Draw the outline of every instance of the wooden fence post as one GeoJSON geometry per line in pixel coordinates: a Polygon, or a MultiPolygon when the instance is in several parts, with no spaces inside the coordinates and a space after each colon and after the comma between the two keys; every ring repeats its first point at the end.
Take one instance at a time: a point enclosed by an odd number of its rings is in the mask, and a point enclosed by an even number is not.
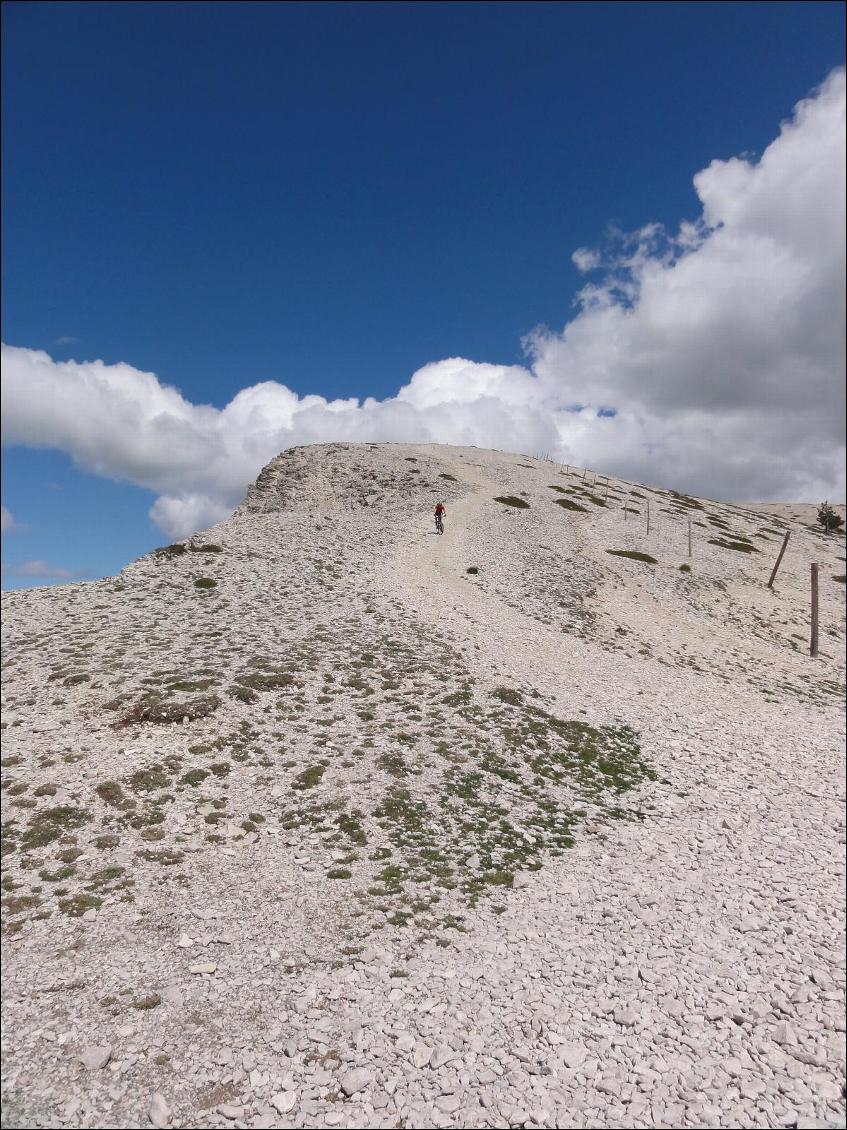
{"type": "Polygon", "coordinates": [[[772,588],[778,570],[784,555],[790,536],[790,531],[786,531],[779,553],[771,574],[767,587],[772,588]]]}
{"type": "Polygon", "coordinates": [[[692,523],[690,517],[688,520],[688,557],[690,558],[692,555],[692,523]]]}
{"type": "Polygon", "coordinates": [[[584,470],[582,480],[584,482],[586,478],[587,472],[587,468],[584,468],[584,470]]]}
{"type": "Polygon", "coordinates": [[[647,533],[649,536],[650,530],[650,503],[648,498],[647,500],[647,533]]]}
{"type": "Polygon", "coordinates": [[[811,628],[810,655],[815,658],[818,654],[818,583],[819,565],[816,563],[811,563],[811,628]]]}

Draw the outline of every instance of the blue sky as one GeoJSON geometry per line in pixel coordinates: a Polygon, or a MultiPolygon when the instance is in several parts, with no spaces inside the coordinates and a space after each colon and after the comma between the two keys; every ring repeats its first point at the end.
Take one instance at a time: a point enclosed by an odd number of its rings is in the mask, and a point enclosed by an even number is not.
{"type": "MultiPolygon", "coordinates": [[[[833,3],[657,3],[204,4],[192,3],[4,4],[4,185],[3,342],[49,353],[54,360],[123,362],[177,387],[191,403],[223,407],[242,389],[272,379],[301,395],[390,398],[422,365],[454,356],[500,365],[524,364],[522,338],[540,324],[561,329],[585,280],[570,259],[575,248],[601,245],[611,224],[628,233],[651,221],[674,227],[702,211],[691,178],[716,158],[760,154],[798,103],[843,60],[844,7],[833,3]]],[[[4,538],[5,587],[52,580],[11,575],[16,563],[37,560],[101,576],[165,539],[146,516],[156,490],[76,470],[70,453],[16,443],[3,449],[3,502],[18,525],[4,538]]]]}

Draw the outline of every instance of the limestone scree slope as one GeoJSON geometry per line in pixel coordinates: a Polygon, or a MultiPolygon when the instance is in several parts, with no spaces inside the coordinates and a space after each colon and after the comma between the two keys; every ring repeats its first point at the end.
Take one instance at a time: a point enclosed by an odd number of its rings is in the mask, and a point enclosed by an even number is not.
{"type": "Polygon", "coordinates": [[[719,504],[514,454],[435,445],[363,444],[293,448],[267,465],[232,518],[186,542],[160,549],[102,581],[3,594],[3,1126],[98,1127],[778,1127],[844,1125],[844,537],[815,529],[813,508],[719,504]],[[820,563],[820,655],[808,656],[810,562],[820,563]],[[766,583],[786,530],[789,545],[773,590],[766,583]],[[444,499],[445,534],[435,534],[431,506],[444,499]]]}

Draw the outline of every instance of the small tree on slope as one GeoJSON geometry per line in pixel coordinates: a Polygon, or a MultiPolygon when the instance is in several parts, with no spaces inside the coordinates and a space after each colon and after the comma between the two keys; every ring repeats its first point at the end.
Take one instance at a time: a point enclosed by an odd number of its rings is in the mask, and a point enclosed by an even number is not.
{"type": "Polygon", "coordinates": [[[837,529],[843,525],[844,520],[827,501],[821,504],[818,510],[818,521],[824,528],[827,533],[833,530],[837,529]]]}

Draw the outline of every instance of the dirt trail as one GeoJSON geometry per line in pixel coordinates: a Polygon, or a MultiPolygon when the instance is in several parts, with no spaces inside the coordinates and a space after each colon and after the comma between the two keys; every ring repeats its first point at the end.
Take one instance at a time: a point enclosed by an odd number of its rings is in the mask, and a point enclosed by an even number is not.
{"type": "MultiPolygon", "coordinates": [[[[705,674],[678,669],[667,672],[660,696],[656,696],[654,677],[642,661],[581,636],[569,635],[526,614],[483,586],[465,570],[474,564],[483,568],[490,551],[486,545],[485,509],[502,485],[469,461],[458,458],[444,461],[445,470],[470,487],[467,496],[448,505],[444,536],[436,536],[431,515],[422,515],[420,528],[400,543],[386,579],[421,616],[437,623],[474,659],[473,666],[490,677],[533,688],[559,701],[562,708],[580,707],[592,720],[603,721],[611,716],[636,726],[654,722],[661,729],[693,711],[710,716],[727,694],[726,685],[705,674]]],[[[749,695],[745,687],[734,685],[733,694],[736,704],[748,700],[750,709],[758,712],[762,705],[758,696],[749,695]]],[[[633,620],[649,614],[639,607],[631,612],[633,620]]],[[[771,719],[762,720],[767,728],[771,719]]]]}
{"type": "MultiPolygon", "coordinates": [[[[472,488],[466,497],[449,505],[444,535],[440,538],[428,527],[402,544],[391,567],[409,603],[424,616],[437,619],[440,626],[475,653],[481,669],[520,684],[528,684],[555,698],[596,696],[598,668],[618,667],[617,677],[602,682],[614,688],[616,714],[625,714],[624,701],[638,694],[638,663],[616,656],[584,640],[576,640],[543,625],[479,586],[467,568],[475,564],[473,546],[484,543],[483,510],[499,486],[475,466],[459,460],[444,465],[472,488]]],[[[597,704],[607,713],[608,704],[597,704]]]]}

